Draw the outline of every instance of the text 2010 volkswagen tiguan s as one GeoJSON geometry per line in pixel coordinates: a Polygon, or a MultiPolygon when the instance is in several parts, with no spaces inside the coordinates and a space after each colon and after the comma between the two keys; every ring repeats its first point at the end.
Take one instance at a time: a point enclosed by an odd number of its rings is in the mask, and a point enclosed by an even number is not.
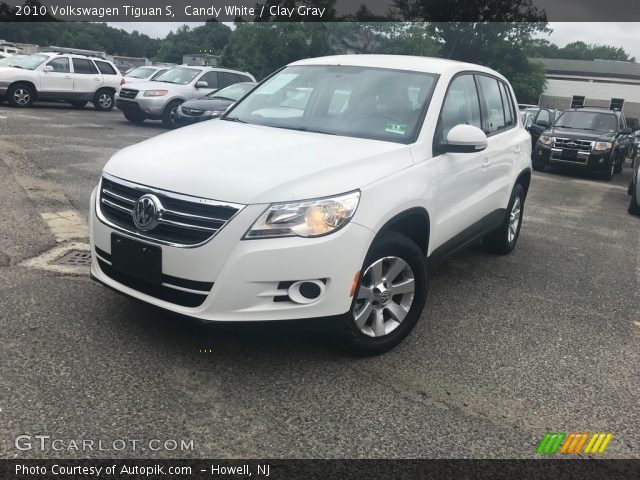
{"type": "Polygon", "coordinates": [[[403,56],[356,55],[309,59],[292,63],[267,79],[221,118],[158,136],[120,151],[111,158],[92,197],[90,221],[93,277],[106,285],[138,299],[175,312],[208,321],[261,321],[326,317],[338,320],[339,337],[350,350],[365,354],[382,353],[400,342],[419,320],[427,297],[428,266],[481,237],[492,252],[508,254],[517,243],[531,172],[531,142],[520,122],[515,98],[507,79],[486,67],[438,59],[403,56]]]}

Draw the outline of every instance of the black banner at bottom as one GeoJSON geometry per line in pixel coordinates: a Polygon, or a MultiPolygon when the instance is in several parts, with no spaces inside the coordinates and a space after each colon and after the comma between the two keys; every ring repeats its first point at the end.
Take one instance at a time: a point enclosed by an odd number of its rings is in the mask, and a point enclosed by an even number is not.
{"type": "Polygon", "coordinates": [[[224,460],[209,459],[205,460],[178,459],[172,460],[140,460],[130,459],[92,460],[84,459],[38,460],[0,459],[0,478],[4,480],[15,479],[103,479],[107,480],[124,479],[184,479],[197,480],[226,478],[247,479],[338,479],[342,480],[411,479],[532,479],[540,478],[569,479],[621,479],[640,478],[640,460],[559,460],[555,459],[527,460],[284,460],[280,459],[224,460]]]}

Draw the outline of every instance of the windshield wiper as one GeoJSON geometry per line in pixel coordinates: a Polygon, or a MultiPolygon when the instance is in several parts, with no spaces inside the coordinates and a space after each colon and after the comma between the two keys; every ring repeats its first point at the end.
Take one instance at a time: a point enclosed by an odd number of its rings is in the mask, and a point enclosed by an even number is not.
{"type": "Polygon", "coordinates": [[[222,120],[230,121],[234,122],[247,124],[248,122],[242,120],[237,117],[223,117],[222,120]]]}
{"type": "Polygon", "coordinates": [[[297,131],[316,133],[331,135],[336,135],[338,134],[330,132],[314,129],[313,129],[306,127],[295,127],[269,125],[275,128],[279,128],[297,131]]]}

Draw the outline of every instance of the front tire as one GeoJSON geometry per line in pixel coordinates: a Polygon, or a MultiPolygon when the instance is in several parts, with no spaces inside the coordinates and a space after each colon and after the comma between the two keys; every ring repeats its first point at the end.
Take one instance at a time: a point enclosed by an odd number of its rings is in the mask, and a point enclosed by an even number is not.
{"type": "Polygon", "coordinates": [[[162,121],[165,128],[170,129],[177,129],[180,125],[176,122],[177,116],[177,109],[182,102],[175,100],[168,104],[163,112],[162,117],[162,121]]]}
{"type": "Polygon", "coordinates": [[[35,91],[29,85],[23,84],[18,84],[16,85],[12,85],[8,90],[7,95],[7,99],[9,103],[12,107],[21,108],[25,108],[30,107],[33,103],[35,95],[35,91]]]}
{"type": "Polygon", "coordinates": [[[350,311],[341,317],[340,322],[339,339],[342,346],[352,354],[364,356],[377,355],[388,351],[400,343],[412,330],[420,317],[426,301],[428,283],[424,254],[416,244],[405,236],[394,232],[384,232],[372,245],[365,259],[350,311]]]}
{"type": "Polygon", "coordinates": [[[635,215],[640,215],[640,202],[639,204],[640,199],[638,199],[637,194],[637,189],[634,184],[634,186],[628,210],[630,214],[635,215]]]}
{"type": "Polygon", "coordinates": [[[602,178],[607,181],[613,180],[612,179],[616,170],[616,164],[615,157],[611,156],[608,163],[606,171],[602,174],[602,178]]]}
{"type": "Polygon", "coordinates": [[[522,185],[516,184],[513,190],[507,209],[507,214],[500,228],[485,237],[483,241],[485,248],[490,252],[502,255],[508,254],[514,249],[519,237],[524,209],[525,195],[522,185]]]}
{"type": "Polygon", "coordinates": [[[146,118],[143,114],[135,112],[123,112],[124,117],[130,122],[136,124],[142,124],[146,119],[146,118]]]}
{"type": "Polygon", "coordinates": [[[113,110],[114,104],[114,92],[110,90],[106,89],[101,89],[96,92],[93,99],[93,104],[96,110],[104,112],[113,110]]]}
{"type": "Polygon", "coordinates": [[[615,173],[617,174],[622,173],[624,167],[625,159],[625,155],[622,155],[622,158],[619,158],[617,162],[615,162],[614,174],[615,173]]]}

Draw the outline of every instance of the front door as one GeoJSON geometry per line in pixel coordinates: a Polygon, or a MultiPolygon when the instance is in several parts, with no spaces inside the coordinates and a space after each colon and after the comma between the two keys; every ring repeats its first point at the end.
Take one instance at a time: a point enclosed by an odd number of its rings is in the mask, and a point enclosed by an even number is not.
{"type": "Polygon", "coordinates": [[[74,85],[73,78],[71,73],[69,59],[68,57],[58,57],[48,61],[40,72],[40,86],[39,91],[55,97],[57,93],[63,95],[73,93],[74,85]],[[44,67],[51,67],[45,71],[44,67]]]}

